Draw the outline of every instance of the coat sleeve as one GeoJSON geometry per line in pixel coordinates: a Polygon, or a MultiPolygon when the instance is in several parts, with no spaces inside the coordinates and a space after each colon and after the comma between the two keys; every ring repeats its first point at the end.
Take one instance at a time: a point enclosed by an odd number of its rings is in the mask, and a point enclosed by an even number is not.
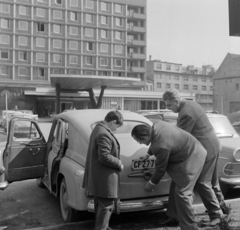
{"type": "Polygon", "coordinates": [[[153,149],[152,151],[154,154],[156,158],[156,162],[155,171],[151,179],[151,182],[155,184],[158,184],[160,180],[161,180],[165,173],[167,168],[170,154],[170,150],[162,148],[161,149],[155,150],[153,149]]]}
{"type": "Polygon", "coordinates": [[[183,114],[185,115],[181,116],[177,123],[177,126],[182,129],[190,133],[191,133],[193,128],[195,124],[195,120],[190,116],[187,114],[183,114]]]}
{"type": "Polygon", "coordinates": [[[111,138],[106,134],[105,133],[101,133],[97,138],[98,154],[98,160],[103,164],[107,166],[112,168],[121,169],[121,161],[116,157],[112,155],[111,154],[112,149],[113,145],[111,138]]]}

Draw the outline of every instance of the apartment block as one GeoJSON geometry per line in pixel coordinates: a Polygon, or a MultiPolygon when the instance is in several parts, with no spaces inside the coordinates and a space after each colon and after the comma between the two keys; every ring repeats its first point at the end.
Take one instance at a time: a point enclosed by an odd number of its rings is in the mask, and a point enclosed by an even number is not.
{"type": "Polygon", "coordinates": [[[124,77],[128,77],[141,79],[141,83],[137,86],[139,89],[146,84],[146,62],[146,0],[37,0],[0,0],[0,77],[1,81],[0,86],[0,90],[9,87],[29,87],[32,89],[38,87],[50,87],[50,74],[94,75],[101,76],[124,77]]]}
{"type": "Polygon", "coordinates": [[[149,89],[156,91],[164,92],[168,89],[173,88],[177,89],[180,93],[189,93],[195,94],[195,101],[199,103],[205,110],[213,110],[213,77],[215,70],[211,65],[206,65],[201,68],[197,68],[193,66],[184,66],[181,64],[167,62],[163,62],[159,60],[148,60],[147,63],[147,76],[148,86],[151,82],[152,85],[149,89]]]}

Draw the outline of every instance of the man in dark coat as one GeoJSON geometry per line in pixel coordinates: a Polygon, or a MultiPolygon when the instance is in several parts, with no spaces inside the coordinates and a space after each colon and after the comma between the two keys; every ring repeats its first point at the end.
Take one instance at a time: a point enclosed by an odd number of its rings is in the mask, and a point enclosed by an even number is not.
{"type": "Polygon", "coordinates": [[[108,226],[111,215],[114,205],[114,199],[118,198],[119,174],[123,169],[123,165],[120,159],[120,146],[116,138],[112,132],[118,128],[123,125],[123,119],[122,114],[118,111],[111,111],[105,117],[104,121],[98,123],[93,130],[91,134],[90,139],[87,156],[85,167],[85,171],[84,176],[83,183],[82,187],[87,191],[94,196],[95,220],[95,230],[103,230],[110,229],[108,226]]]}
{"type": "Polygon", "coordinates": [[[163,95],[163,99],[165,102],[167,109],[171,109],[174,113],[179,113],[177,122],[177,126],[182,129],[190,133],[199,140],[204,147],[207,151],[207,155],[205,164],[202,172],[197,183],[196,182],[196,187],[208,212],[212,225],[216,224],[221,222],[220,216],[222,215],[218,207],[220,206],[224,213],[228,213],[228,208],[225,203],[219,184],[218,178],[217,165],[220,151],[221,147],[219,141],[211,124],[205,112],[201,106],[197,102],[184,100],[180,96],[178,90],[167,90],[163,95]],[[206,185],[201,187],[199,189],[199,183],[206,185]],[[212,186],[213,190],[209,187],[212,186]]]}
{"type": "Polygon", "coordinates": [[[143,158],[146,159],[153,154],[156,158],[156,162],[155,171],[149,182],[145,186],[145,190],[152,192],[156,183],[157,185],[167,171],[172,180],[170,187],[172,191],[169,196],[169,204],[175,204],[171,207],[174,211],[175,216],[171,217],[179,220],[179,223],[182,230],[197,230],[198,228],[195,221],[195,217],[192,205],[192,195],[195,184],[202,170],[207,152],[198,140],[188,133],[171,124],[163,121],[160,121],[151,127],[147,125],[138,125],[133,128],[132,133],[132,137],[141,144],[150,145],[148,152],[148,154],[143,158]]]}

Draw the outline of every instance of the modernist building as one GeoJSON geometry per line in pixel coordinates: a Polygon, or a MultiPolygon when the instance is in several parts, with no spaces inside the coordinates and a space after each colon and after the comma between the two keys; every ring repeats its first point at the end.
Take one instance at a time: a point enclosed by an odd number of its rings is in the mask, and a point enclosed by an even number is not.
{"type": "MultiPolygon", "coordinates": [[[[131,85],[131,90],[142,89],[146,84],[145,67],[146,53],[146,0],[24,0],[0,0],[0,76],[0,92],[7,89],[11,95],[9,102],[12,108],[16,103],[20,109],[34,109],[40,116],[49,114],[55,110],[55,97],[46,91],[40,95],[37,88],[50,88],[50,74],[90,75],[139,78],[141,82],[135,85],[131,85]]],[[[71,94],[65,94],[62,99],[62,110],[73,106],[79,109],[88,107],[89,101],[87,97],[71,94]]],[[[104,107],[111,107],[107,100],[103,101],[104,107]]],[[[5,108],[2,97],[1,99],[0,110],[5,108]]]]}
{"type": "MultiPolygon", "coordinates": [[[[177,89],[180,93],[188,93],[191,95],[195,95],[195,101],[199,103],[205,110],[212,110],[213,106],[212,85],[213,85],[212,80],[214,72],[214,68],[209,65],[204,66],[201,68],[196,68],[193,66],[186,66],[186,67],[181,64],[166,62],[162,62],[159,60],[148,60],[147,63],[147,77],[149,84],[152,83],[152,90],[156,91],[163,92],[168,89],[173,88],[177,89]]],[[[164,104],[162,104],[162,108],[164,108],[164,104]]]]}
{"type": "Polygon", "coordinates": [[[214,75],[213,78],[214,83],[213,84],[213,91],[214,109],[218,110],[221,113],[226,115],[233,112],[240,111],[240,55],[228,53],[224,59],[220,66],[214,75]]]}

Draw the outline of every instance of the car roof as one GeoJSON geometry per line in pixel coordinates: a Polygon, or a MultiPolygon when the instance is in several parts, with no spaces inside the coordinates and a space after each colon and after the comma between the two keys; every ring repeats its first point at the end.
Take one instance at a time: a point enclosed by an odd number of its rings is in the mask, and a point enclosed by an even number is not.
{"type": "MultiPolygon", "coordinates": [[[[212,113],[206,113],[207,117],[210,118],[223,117],[227,117],[225,115],[212,113]]],[[[178,113],[170,112],[166,112],[162,114],[164,117],[178,117],[178,113]]]]}

